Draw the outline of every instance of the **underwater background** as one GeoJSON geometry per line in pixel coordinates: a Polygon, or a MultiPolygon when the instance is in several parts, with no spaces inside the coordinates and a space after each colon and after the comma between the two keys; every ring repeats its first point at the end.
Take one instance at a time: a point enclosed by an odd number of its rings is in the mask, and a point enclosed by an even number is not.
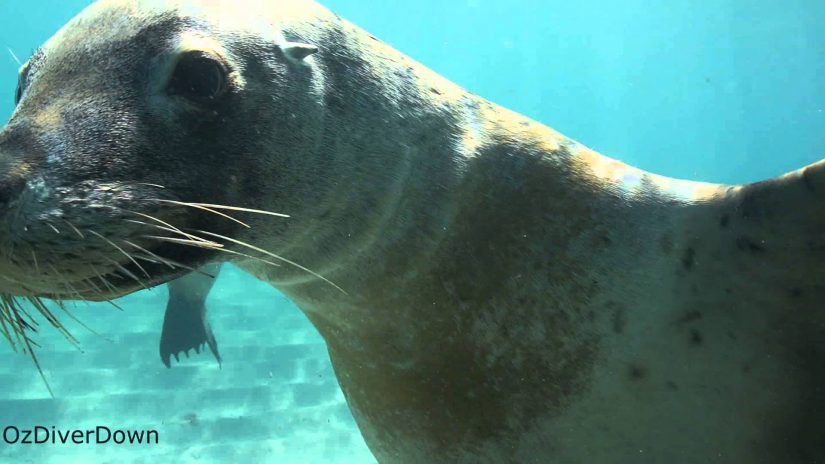
{"type": "MultiPolygon", "coordinates": [[[[604,154],[657,173],[675,177],[726,183],[750,182],[778,175],[825,157],[825,2],[818,0],[566,0],[439,0],[399,1],[328,0],[324,5],[471,91],[542,122],[604,154]]],[[[56,397],[52,399],[29,358],[0,345],[0,427],[114,428],[158,430],[158,445],[9,445],[0,440],[0,463],[195,462],[374,463],[353,421],[330,366],[322,339],[293,304],[277,291],[226,265],[208,301],[211,322],[224,360],[221,368],[207,352],[165,368],[159,360],[158,343],[167,294],[164,286],[118,300],[123,312],[105,304],[79,304],[71,311],[100,335],[66,321],[81,343],[81,353],[47,325],[37,335],[40,362],[56,397]]],[[[12,113],[18,66],[12,54],[25,61],[31,52],[89,2],[84,0],[0,0],[0,124],[12,113]]]]}

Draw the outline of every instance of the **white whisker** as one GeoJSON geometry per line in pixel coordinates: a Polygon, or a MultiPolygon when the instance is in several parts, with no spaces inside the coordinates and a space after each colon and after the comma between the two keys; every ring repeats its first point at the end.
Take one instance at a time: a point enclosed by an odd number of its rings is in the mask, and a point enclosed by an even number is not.
{"type": "Polygon", "coordinates": [[[119,251],[130,260],[143,272],[147,279],[151,279],[151,277],[145,269],[133,258],[124,250],[116,244],[102,235],[92,230],[87,231],[100,238],[111,245],[119,251]]]}
{"type": "Polygon", "coordinates": [[[164,225],[164,227],[135,220],[127,219],[125,221],[148,226],[179,234],[191,239],[215,245],[220,245],[220,244],[189,234],[161,220],[145,214],[126,210],[122,210],[124,211],[139,215],[164,225]]]}
{"type": "Polygon", "coordinates": [[[140,278],[117,262],[101,254],[101,258],[107,261],[115,267],[122,273],[128,277],[134,280],[142,287],[147,290],[151,290],[140,278]]]}
{"type": "Polygon", "coordinates": [[[193,203],[188,203],[175,201],[171,200],[155,199],[153,201],[173,204],[181,206],[185,206],[213,213],[222,217],[226,218],[243,226],[247,228],[251,228],[251,226],[233,217],[219,211],[216,211],[204,205],[193,203]]]}
{"type": "Polygon", "coordinates": [[[197,231],[197,232],[225,240],[264,254],[282,262],[286,263],[306,272],[313,276],[318,278],[327,283],[346,295],[347,292],[331,281],[319,274],[299,264],[263,249],[241,241],[228,237],[222,235],[200,230],[197,231]]]}
{"type": "Polygon", "coordinates": [[[40,276],[40,270],[38,262],[36,255],[36,253],[32,248],[31,252],[35,269],[37,275],[40,276]]]}
{"type": "Polygon", "coordinates": [[[24,66],[23,65],[23,63],[14,52],[11,48],[7,46],[7,50],[13,59],[17,64],[20,67],[24,66]]]}
{"type": "Polygon", "coordinates": [[[161,185],[157,184],[149,183],[136,183],[133,185],[137,185],[148,186],[153,187],[161,189],[165,189],[165,187],[161,185]]]}
{"type": "Polygon", "coordinates": [[[85,237],[80,230],[67,220],[64,220],[64,221],[80,238],[85,240],[85,237]]]}
{"type": "Polygon", "coordinates": [[[267,215],[285,218],[290,218],[290,216],[286,214],[272,212],[263,210],[248,208],[223,205],[205,203],[183,202],[179,202],[171,200],[159,199],[147,199],[147,201],[154,201],[181,205],[186,206],[196,206],[214,209],[220,209],[243,212],[267,215]]]}
{"type": "Polygon", "coordinates": [[[172,243],[192,246],[194,247],[208,249],[212,250],[219,249],[223,248],[223,245],[218,243],[212,242],[203,242],[195,240],[188,240],[169,237],[146,235],[141,236],[141,238],[144,238],[162,241],[172,243]]]}
{"type": "Polygon", "coordinates": [[[153,257],[169,267],[174,269],[175,267],[170,261],[150,251],[145,248],[126,240],[123,242],[147,254],[148,255],[153,257]]]}

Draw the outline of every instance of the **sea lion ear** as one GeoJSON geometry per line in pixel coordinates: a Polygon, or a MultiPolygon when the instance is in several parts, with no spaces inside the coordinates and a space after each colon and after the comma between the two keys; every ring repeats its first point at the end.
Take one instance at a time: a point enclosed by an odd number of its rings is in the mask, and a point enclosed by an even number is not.
{"type": "Polygon", "coordinates": [[[287,57],[295,61],[301,61],[319,51],[317,47],[309,44],[292,42],[288,42],[283,46],[283,50],[287,57]]]}

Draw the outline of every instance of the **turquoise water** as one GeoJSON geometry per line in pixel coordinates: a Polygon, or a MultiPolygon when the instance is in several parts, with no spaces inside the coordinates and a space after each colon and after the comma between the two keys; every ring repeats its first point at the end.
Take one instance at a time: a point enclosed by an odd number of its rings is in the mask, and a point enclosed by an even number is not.
{"type": "MultiPolygon", "coordinates": [[[[659,174],[718,182],[745,182],[771,177],[822,158],[825,153],[825,35],[825,2],[810,0],[721,0],[712,2],[635,0],[566,2],[555,0],[373,2],[336,0],[325,5],[442,74],[486,98],[537,119],[603,153],[659,174]]],[[[0,425],[83,428],[101,425],[159,430],[160,444],[147,447],[97,446],[0,446],[0,462],[205,462],[368,463],[372,460],[347,409],[327,359],[323,342],[299,311],[279,293],[233,269],[226,269],[210,297],[211,321],[225,361],[221,369],[209,355],[194,356],[168,370],[160,364],[157,346],[166,298],[166,288],[135,294],[119,302],[125,313],[106,305],[78,305],[75,313],[102,336],[73,327],[84,352],[80,353],[48,328],[39,335],[41,361],[56,398],[52,399],[28,359],[0,347],[0,425]]],[[[5,121],[12,109],[17,67],[6,47],[22,59],[88,2],[76,0],[27,2],[0,0],[0,121],[5,121]]]]}

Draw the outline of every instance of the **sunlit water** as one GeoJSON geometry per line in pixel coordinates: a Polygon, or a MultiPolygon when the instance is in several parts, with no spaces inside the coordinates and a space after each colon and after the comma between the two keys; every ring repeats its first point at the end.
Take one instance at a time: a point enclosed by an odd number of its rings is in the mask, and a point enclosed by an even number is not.
{"type": "MultiPolygon", "coordinates": [[[[719,182],[745,182],[770,177],[814,161],[825,155],[825,37],[825,2],[810,0],[721,0],[712,2],[635,0],[615,1],[507,0],[436,0],[377,2],[334,0],[324,4],[471,91],[544,122],[601,152],[663,175],[719,182]]],[[[80,304],[73,312],[99,333],[99,337],[69,323],[81,343],[82,354],[48,328],[38,335],[40,359],[56,396],[52,400],[28,358],[0,348],[0,426],[82,429],[98,427],[157,430],[160,440],[156,446],[68,445],[11,446],[0,441],[0,462],[213,462],[368,463],[373,461],[344,402],[325,352],[323,341],[297,309],[276,291],[230,267],[223,272],[209,300],[210,318],[225,362],[220,370],[210,355],[199,355],[167,369],[162,366],[157,348],[166,297],[165,287],[129,296],[118,302],[125,313],[104,304],[80,304]]],[[[27,2],[0,0],[0,121],[12,112],[17,66],[7,48],[22,59],[88,2],[76,0],[27,2]]]]}

